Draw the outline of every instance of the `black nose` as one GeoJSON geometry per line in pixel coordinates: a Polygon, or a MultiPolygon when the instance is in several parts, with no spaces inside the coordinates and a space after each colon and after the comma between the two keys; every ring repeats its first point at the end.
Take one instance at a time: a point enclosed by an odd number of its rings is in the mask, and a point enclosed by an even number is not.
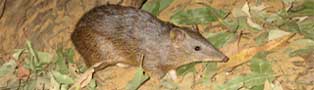
{"type": "Polygon", "coordinates": [[[229,59],[226,55],[222,60],[222,62],[227,62],[229,59]]]}

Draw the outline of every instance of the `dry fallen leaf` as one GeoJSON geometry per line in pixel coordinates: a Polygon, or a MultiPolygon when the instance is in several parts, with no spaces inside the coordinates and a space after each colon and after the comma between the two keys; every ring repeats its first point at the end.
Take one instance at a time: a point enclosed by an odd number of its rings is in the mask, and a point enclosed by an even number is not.
{"type": "Polygon", "coordinates": [[[263,46],[258,47],[254,47],[246,49],[245,49],[241,51],[237,54],[233,56],[231,56],[229,61],[227,63],[223,63],[219,64],[219,68],[220,68],[218,72],[221,72],[225,70],[231,69],[244,63],[248,62],[248,60],[250,60],[257,52],[264,51],[268,51],[274,48],[287,41],[296,34],[290,34],[286,36],[269,42],[263,46]]]}
{"type": "Polygon", "coordinates": [[[247,17],[247,24],[250,26],[259,30],[263,30],[263,27],[260,25],[254,22],[253,21],[250,17],[247,17]]]}
{"type": "Polygon", "coordinates": [[[248,17],[251,17],[250,10],[250,6],[249,8],[248,2],[246,2],[241,9],[248,17]]]}
{"type": "Polygon", "coordinates": [[[26,68],[21,64],[20,63],[18,64],[17,73],[18,71],[17,76],[19,80],[25,80],[29,77],[30,73],[30,70],[26,68]]]}
{"type": "Polygon", "coordinates": [[[272,88],[271,84],[267,79],[264,84],[264,89],[262,90],[272,90],[272,88]]]}
{"type": "MultiPolygon", "coordinates": [[[[77,88],[82,88],[88,85],[89,83],[92,79],[93,74],[95,70],[93,69],[95,68],[90,68],[84,72],[78,79],[79,80],[76,80],[74,84],[71,86],[69,90],[77,90],[77,88]]],[[[98,65],[100,64],[96,64],[93,66],[98,65]]]]}
{"type": "Polygon", "coordinates": [[[300,74],[297,79],[296,81],[303,84],[312,84],[313,86],[314,82],[314,77],[313,79],[314,75],[314,69],[309,69],[311,70],[306,70],[305,73],[300,74]]]}
{"type": "Polygon", "coordinates": [[[247,24],[250,26],[259,30],[262,30],[264,28],[258,24],[257,24],[254,22],[253,21],[250,13],[250,9],[251,9],[249,5],[248,6],[248,2],[246,2],[241,9],[247,16],[247,24]]]}
{"type": "Polygon", "coordinates": [[[262,90],[283,90],[283,89],[280,83],[279,82],[275,82],[275,84],[272,83],[267,80],[268,81],[265,81],[264,85],[264,89],[262,90]]]}

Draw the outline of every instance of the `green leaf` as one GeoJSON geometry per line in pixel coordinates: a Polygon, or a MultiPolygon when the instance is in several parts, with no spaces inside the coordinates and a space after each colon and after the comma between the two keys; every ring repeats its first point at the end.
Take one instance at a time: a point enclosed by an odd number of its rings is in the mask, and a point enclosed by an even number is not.
{"type": "Polygon", "coordinates": [[[32,80],[31,80],[24,84],[26,85],[25,86],[21,88],[24,88],[21,90],[36,90],[37,80],[36,79],[32,80]]]}
{"type": "Polygon", "coordinates": [[[69,76],[56,71],[53,71],[51,72],[57,82],[61,84],[73,84],[74,82],[74,80],[69,76]]]}
{"type": "Polygon", "coordinates": [[[30,69],[35,72],[41,69],[41,67],[39,63],[37,53],[33,48],[31,42],[27,40],[26,42],[28,51],[30,52],[28,53],[32,56],[29,56],[29,58],[26,62],[27,65],[29,69],[30,69]]]}
{"type": "Polygon", "coordinates": [[[257,45],[261,45],[267,42],[268,40],[268,32],[264,32],[257,37],[255,39],[257,45]]]}
{"type": "Polygon", "coordinates": [[[33,58],[30,57],[25,60],[23,65],[27,68],[31,70],[32,72],[36,72],[35,66],[33,64],[31,59],[33,58]]]}
{"type": "Polygon", "coordinates": [[[27,43],[28,50],[30,53],[33,58],[34,56],[34,63],[37,63],[38,65],[38,60],[37,53],[33,48],[33,47],[30,41],[27,40],[26,44],[27,43]]]}
{"type": "Polygon", "coordinates": [[[251,26],[247,23],[247,17],[245,16],[240,16],[235,18],[234,17],[234,22],[236,22],[238,24],[237,29],[244,30],[242,29],[247,30],[249,30],[257,32],[255,31],[261,31],[251,26]]]}
{"type": "Polygon", "coordinates": [[[96,80],[94,79],[92,79],[88,85],[88,89],[91,90],[96,90],[96,85],[97,87],[96,83],[96,80]]]}
{"type": "Polygon", "coordinates": [[[49,53],[43,52],[39,52],[38,50],[37,55],[38,53],[39,64],[43,65],[46,64],[50,63],[51,61],[51,55],[49,53]]]}
{"type": "Polygon", "coordinates": [[[61,73],[63,74],[67,74],[69,72],[68,65],[66,63],[66,58],[64,54],[63,48],[58,48],[56,51],[57,56],[55,57],[57,58],[55,63],[56,67],[56,70],[61,73]]]}
{"type": "Polygon", "coordinates": [[[48,76],[50,80],[49,80],[51,88],[55,88],[51,90],[60,90],[59,89],[60,86],[61,88],[61,84],[59,83],[58,82],[54,77],[55,76],[51,73],[48,73],[47,77],[48,76]],[[58,86],[58,89],[57,88],[58,86]]]}
{"type": "Polygon", "coordinates": [[[231,80],[230,80],[226,83],[222,85],[217,86],[216,85],[215,90],[237,90],[241,87],[243,86],[245,79],[245,77],[243,76],[239,76],[241,77],[237,77],[231,80]]]}
{"type": "Polygon", "coordinates": [[[272,81],[274,78],[274,76],[273,75],[265,74],[251,73],[251,74],[244,76],[240,76],[228,81],[228,82],[222,85],[216,87],[215,90],[237,90],[241,88],[242,87],[247,87],[251,88],[257,86],[263,85],[266,80],[272,81]]]}
{"type": "Polygon", "coordinates": [[[289,12],[291,15],[292,16],[313,16],[314,14],[314,1],[312,0],[304,0],[303,4],[299,5],[300,6],[295,6],[289,10],[289,12]]]}
{"type": "Polygon", "coordinates": [[[227,27],[229,28],[227,29],[231,32],[236,32],[237,31],[239,27],[239,23],[237,19],[236,20],[226,19],[222,21],[222,24],[227,27]]]}
{"type": "Polygon", "coordinates": [[[26,42],[27,46],[27,52],[30,52],[28,53],[29,57],[28,55],[29,58],[26,60],[24,66],[30,69],[31,69],[31,71],[35,72],[40,71],[44,69],[44,65],[50,63],[51,59],[51,57],[49,53],[36,51],[33,47],[30,41],[28,41],[26,42]]]}
{"type": "Polygon", "coordinates": [[[266,18],[265,21],[270,24],[275,24],[275,25],[279,23],[283,23],[285,21],[283,19],[279,14],[284,11],[279,11],[278,13],[274,13],[266,17],[264,18],[266,18]]]}
{"type": "Polygon", "coordinates": [[[202,77],[203,83],[203,84],[208,85],[210,84],[211,78],[215,73],[218,69],[217,64],[218,63],[204,63],[205,67],[204,71],[205,69],[205,73],[203,79],[202,77]]]}
{"type": "Polygon", "coordinates": [[[253,28],[251,27],[247,24],[247,17],[245,16],[240,16],[242,17],[237,17],[236,20],[237,20],[239,25],[239,29],[245,29],[257,31],[253,28]]]}
{"type": "Polygon", "coordinates": [[[161,11],[168,7],[173,1],[174,0],[160,0],[160,6],[159,11],[161,11]]]}
{"type": "Polygon", "coordinates": [[[266,80],[271,81],[273,80],[275,76],[272,73],[272,67],[270,62],[268,61],[266,61],[266,57],[268,54],[268,52],[260,52],[254,56],[251,61],[251,65],[250,65],[252,73],[250,73],[244,76],[240,76],[235,78],[231,80],[230,80],[224,84],[216,87],[216,90],[237,90],[242,87],[254,88],[261,88],[261,86],[263,86],[266,80]]]}
{"type": "Polygon", "coordinates": [[[278,27],[283,30],[287,30],[289,32],[295,33],[299,33],[300,32],[299,25],[294,21],[293,21],[287,20],[289,21],[284,21],[286,22],[278,27]]]}
{"type": "Polygon", "coordinates": [[[15,61],[13,60],[11,60],[3,64],[0,68],[0,77],[1,77],[9,73],[13,73],[14,72],[17,65],[15,61]]]}
{"type": "Polygon", "coordinates": [[[138,68],[136,71],[136,73],[132,80],[130,81],[129,82],[126,87],[126,90],[137,90],[142,84],[143,83],[150,78],[146,75],[144,75],[144,70],[142,68],[138,68]]]}
{"type": "Polygon", "coordinates": [[[170,5],[173,1],[174,0],[152,0],[151,2],[147,2],[143,5],[142,9],[151,13],[155,16],[158,16],[160,12],[170,5]]]}
{"type": "Polygon", "coordinates": [[[267,17],[270,17],[269,13],[263,8],[266,8],[268,6],[262,5],[259,6],[252,6],[249,10],[253,20],[256,21],[263,21],[267,19],[267,17]]]}
{"type": "Polygon", "coordinates": [[[271,81],[273,81],[275,76],[272,74],[264,74],[256,73],[252,73],[246,76],[244,81],[247,88],[248,87],[253,87],[257,86],[264,85],[264,84],[266,80],[271,81]]]}
{"type": "Polygon", "coordinates": [[[309,54],[314,51],[314,46],[307,46],[309,47],[302,48],[289,53],[290,58],[291,57],[298,56],[305,56],[309,54]]]}
{"type": "Polygon", "coordinates": [[[149,12],[155,16],[157,16],[156,10],[159,10],[160,5],[159,4],[159,0],[154,0],[150,2],[147,2],[143,5],[142,10],[148,11],[149,12]]]}
{"type": "Polygon", "coordinates": [[[201,8],[191,9],[184,11],[179,11],[170,17],[170,22],[174,23],[175,24],[185,24],[189,25],[200,24],[206,24],[210,22],[217,21],[219,17],[220,18],[224,18],[227,14],[224,11],[220,10],[210,7],[204,7],[206,8],[201,8]]]}
{"type": "Polygon", "coordinates": [[[224,46],[224,45],[230,41],[232,41],[235,37],[236,36],[235,33],[227,32],[219,32],[211,35],[209,35],[208,39],[216,48],[220,48],[224,46]]]}
{"type": "Polygon", "coordinates": [[[66,58],[67,58],[67,61],[71,62],[69,63],[74,63],[73,59],[74,55],[74,51],[73,48],[69,48],[65,50],[67,51],[64,53],[66,58]]]}
{"type": "Polygon", "coordinates": [[[270,53],[268,52],[258,52],[253,58],[263,59],[266,60],[266,56],[270,53]]]}
{"type": "Polygon", "coordinates": [[[253,87],[249,90],[264,90],[264,85],[258,85],[253,87]]]}
{"type": "MultiPolygon", "coordinates": [[[[314,22],[313,21],[314,19],[308,19],[304,21],[297,24],[299,25],[301,34],[302,34],[306,37],[304,38],[309,38],[313,40],[314,40],[314,22]]],[[[314,9],[313,10],[314,12],[314,9]]]]}
{"type": "Polygon", "coordinates": [[[268,36],[268,40],[273,40],[284,36],[290,34],[289,32],[281,31],[283,30],[273,29],[275,30],[270,30],[268,36]]]}
{"type": "Polygon", "coordinates": [[[268,53],[266,52],[260,52],[250,60],[250,65],[251,63],[250,67],[252,72],[263,74],[272,74],[272,67],[270,62],[266,60],[266,57],[268,53]]]}
{"type": "Polygon", "coordinates": [[[186,75],[186,74],[191,72],[194,73],[196,71],[195,68],[196,63],[192,63],[190,64],[184,65],[180,67],[176,70],[177,75],[182,76],[186,75]]]}

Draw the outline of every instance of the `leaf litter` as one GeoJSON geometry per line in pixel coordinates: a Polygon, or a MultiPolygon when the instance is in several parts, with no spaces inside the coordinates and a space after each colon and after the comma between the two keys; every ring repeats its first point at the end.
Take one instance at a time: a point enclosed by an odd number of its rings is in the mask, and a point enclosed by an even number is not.
{"type": "Polygon", "coordinates": [[[164,20],[169,21],[178,25],[188,27],[195,25],[202,27],[202,34],[217,47],[219,48],[230,57],[230,61],[226,63],[195,63],[184,66],[178,69],[179,82],[151,80],[145,81],[149,78],[141,68],[135,68],[126,70],[106,69],[109,73],[100,75],[100,77],[108,76],[104,80],[112,79],[113,81],[119,79],[116,84],[112,84],[111,81],[105,81],[101,84],[98,79],[93,77],[94,73],[93,68],[87,68],[73,60],[74,50],[70,49],[58,48],[55,53],[51,53],[39,51],[33,48],[30,41],[26,41],[26,48],[18,49],[12,55],[13,59],[2,61],[8,61],[0,66],[0,80],[7,83],[0,85],[0,89],[16,89],[31,90],[41,88],[52,90],[82,89],[95,90],[102,86],[106,89],[123,89],[134,90],[138,89],[143,90],[153,89],[192,90],[202,89],[217,90],[245,90],[285,90],[289,89],[302,90],[310,90],[314,88],[313,81],[313,58],[314,43],[313,35],[314,31],[313,14],[313,1],[309,0],[300,1],[298,0],[277,0],[273,2],[264,0],[248,1],[242,0],[238,1],[232,0],[225,2],[217,0],[213,0],[210,2],[200,0],[196,2],[196,0],[164,0],[156,1],[150,0],[144,5],[143,9],[148,11],[164,20]],[[120,71],[125,72],[120,74],[112,74],[120,71]],[[212,28],[213,25],[218,25],[218,28],[212,28]]]}

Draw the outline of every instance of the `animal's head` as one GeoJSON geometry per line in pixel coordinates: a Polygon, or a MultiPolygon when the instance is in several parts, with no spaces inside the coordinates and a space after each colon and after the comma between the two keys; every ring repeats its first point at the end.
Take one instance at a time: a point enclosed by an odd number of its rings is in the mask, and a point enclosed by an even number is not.
{"type": "Polygon", "coordinates": [[[207,39],[202,36],[199,32],[194,30],[194,31],[186,29],[187,28],[179,28],[175,27],[171,29],[170,34],[170,39],[175,52],[176,52],[177,56],[177,58],[182,59],[177,61],[179,61],[183,64],[184,64],[201,61],[210,61],[227,62],[229,58],[226,56],[212,45],[207,39]]]}

